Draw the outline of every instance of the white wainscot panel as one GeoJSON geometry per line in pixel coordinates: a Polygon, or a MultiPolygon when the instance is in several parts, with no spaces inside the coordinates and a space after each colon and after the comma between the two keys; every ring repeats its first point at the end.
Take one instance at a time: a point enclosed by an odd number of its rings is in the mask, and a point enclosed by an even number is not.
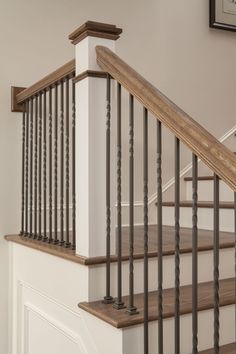
{"type": "Polygon", "coordinates": [[[80,341],[77,335],[68,328],[61,323],[57,321],[53,318],[49,316],[37,308],[27,303],[24,307],[24,320],[25,324],[24,329],[24,335],[23,354],[66,354],[64,353],[72,354],[84,354],[86,353],[80,344],[80,341]]]}
{"type": "Polygon", "coordinates": [[[98,354],[98,351],[90,333],[89,329],[80,313],[78,307],[73,310],[66,304],[61,303],[49,296],[44,292],[33,287],[29,284],[16,279],[16,296],[15,298],[17,311],[14,311],[13,318],[17,324],[15,333],[13,337],[14,349],[12,354],[98,354]]]}

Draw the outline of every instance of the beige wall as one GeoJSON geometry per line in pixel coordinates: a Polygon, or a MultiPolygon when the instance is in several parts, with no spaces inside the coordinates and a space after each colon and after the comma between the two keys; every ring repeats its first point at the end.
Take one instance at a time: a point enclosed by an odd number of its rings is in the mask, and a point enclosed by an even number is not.
{"type": "MultiPolygon", "coordinates": [[[[235,101],[236,79],[235,66],[236,48],[235,44],[236,34],[208,29],[208,0],[180,0],[176,1],[156,0],[122,0],[118,1],[106,0],[57,0],[43,1],[27,0],[1,0],[0,5],[0,106],[1,110],[0,127],[0,161],[1,165],[0,194],[0,235],[13,232],[18,232],[20,219],[20,136],[21,132],[20,115],[10,113],[10,85],[27,86],[73,57],[73,48],[66,36],[79,25],[88,19],[114,23],[122,27],[125,31],[117,44],[117,52],[174,101],[218,137],[235,124],[235,101]]],[[[1,315],[0,326],[0,353],[7,353],[7,253],[6,242],[0,239],[0,311],[1,315]]],[[[164,182],[173,176],[172,138],[164,132],[164,168],[164,182]]],[[[142,199],[141,176],[140,169],[142,151],[141,142],[142,138],[141,129],[137,128],[136,132],[138,139],[136,150],[140,163],[137,167],[136,200],[142,199]]],[[[151,156],[150,163],[155,164],[155,146],[153,138],[150,144],[151,156]]],[[[151,177],[150,194],[155,192],[155,180],[151,177]]],[[[190,155],[184,155],[183,166],[189,161],[190,155]]],[[[140,126],[142,122],[139,115],[135,126],[140,126]]],[[[152,177],[155,169],[151,169],[152,177]]]]}
{"type": "MultiPolygon", "coordinates": [[[[129,23],[126,28],[127,35],[123,36],[119,43],[119,53],[165,94],[213,134],[218,138],[236,124],[236,109],[235,101],[236,85],[236,72],[234,68],[236,56],[235,33],[210,29],[208,25],[209,3],[205,0],[182,0],[176,1],[156,0],[147,2],[143,9],[135,10],[136,21],[139,25],[129,23]]],[[[174,170],[173,151],[173,137],[164,131],[163,178],[164,185],[173,175],[174,170]]],[[[150,142],[150,165],[155,166],[154,135],[150,142]]],[[[181,167],[186,167],[192,156],[182,148],[182,158],[181,167]]],[[[142,199],[141,176],[137,173],[137,182],[136,200],[142,199]]],[[[155,190],[155,181],[152,177],[155,172],[155,168],[150,167],[150,192],[151,196],[155,190]]],[[[142,150],[140,145],[137,149],[138,156],[142,157],[142,150]]],[[[139,132],[140,140],[142,137],[139,132]]]]}

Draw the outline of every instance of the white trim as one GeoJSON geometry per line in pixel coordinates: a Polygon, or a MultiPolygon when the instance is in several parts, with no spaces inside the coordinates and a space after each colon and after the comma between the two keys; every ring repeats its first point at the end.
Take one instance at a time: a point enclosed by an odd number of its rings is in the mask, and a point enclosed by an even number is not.
{"type": "Polygon", "coordinates": [[[222,143],[230,137],[236,132],[236,125],[234,126],[219,139],[220,142],[222,143]]]}
{"type": "MultiPolygon", "coordinates": [[[[143,201],[138,201],[134,202],[134,207],[138,207],[143,206],[143,201]]],[[[122,202],[121,205],[123,207],[129,207],[129,205],[130,205],[128,201],[124,201],[126,202],[122,202]]],[[[117,208],[117,203],[115,205],[117,208]]]]}
{"type": "Polygon", "coordinates": [[[80,312],[78,311],[76,311],[70,307],[60,302],[54,298],[48,295],[42,291],[35,288],[25,281],[18,279],[17,280],[17,289],[21,291],[25,289],[27,289],[34,293],[38,296],[51,303],[59,307],[64,311],[68,312],[73,315],[81,319],[82,318],[80,312]]]}

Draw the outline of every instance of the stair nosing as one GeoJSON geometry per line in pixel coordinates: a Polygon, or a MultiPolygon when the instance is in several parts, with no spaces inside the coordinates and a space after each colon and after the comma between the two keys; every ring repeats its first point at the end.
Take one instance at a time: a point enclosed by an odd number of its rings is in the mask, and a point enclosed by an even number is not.
{"type": "MultiPolygon", "coordinates": [[[[106,264],[106,256],[90,257],[80,256],[70,249],[62,248],[59,246],[46,243],[35,240],[25,238],[19,235],[6,235],[5,237],[6,241],[11,242],[34,249],[41,252],[44,252],[51,255],[86,266],[94,266],[99,265],[106,264]]],[[[228,241],[224,243],[220,243],[220,250],[234,248],[234,241],[228,241]]],[[[198,246],[198,252],[205,252],[213,250],[213,245],[205,245],[203,246],[198,246]]],[[[164,256],[171,256],[175,254],[175,249],[171,250],[164,250],[162,254],[164,256]]],[[[135,261],[136,260],[141,260],[145,257],[143,253],[135,253],[133,257],[135,261]]],[[[180,250],[180,254],[189,254],[192,252],[192,248],[188,247],[180,250]]],[[[157,258],[158,256],[157,251],[148,251],[148,258],[157,258]]],[[[117,263],[117,255],[111,255],[111,263],[117,263]]],[[[125,255],[122,255],[122,261],[127,262],[129,261],[129,254],[125,255]]],[[[182,229],[188,229],[187,227],[182,229]]]]}

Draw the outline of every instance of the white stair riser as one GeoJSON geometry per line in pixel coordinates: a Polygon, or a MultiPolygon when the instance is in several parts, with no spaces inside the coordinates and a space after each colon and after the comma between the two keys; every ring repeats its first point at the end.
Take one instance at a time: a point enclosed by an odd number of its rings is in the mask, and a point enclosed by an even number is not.
{"type": "MultiPolygon", "coordinates": [[[[198,208],[198,228],[200,229],[213,230],[213,220],[214,212],[213,208],[198,208]]],[[[234,209],[226,209],[220,208],[220,230],[228,232],[234,232],[234,209]]],[[[192,228],[192,207],[180,207],[180,226],[185,227],[192,228]]],[[[164,206],[163,209],[163,225],[174,226],[174,207],[168,207],[164,206]]]]}
{"type": "MultiPolygon", "coordinates": [[[[209,310],[205,311],[198,312],[198,343],[199,341],[198,350],[204,350],[213,347],[213,332],[214,328],[213,321],[213,310],[209,310]]],[[[124,349],[123,354],[143,354],[143,324],[132,328],[123,329],[123,343],[124,349]]],[[[235,322],[234,311],[234,305],[222,307],[220,309],[220,344],[222,345],[234,342],[234,326],[235,322]]],[[[181,345],[180,354],[188,354],[192,352],[192,314],[181,316],[180,323],[180,341],[181,345]]],[[[163,323],[164,331],[164,354],[172,354],[175,352],[174,343],[174,318],[165,319],[163,323]]],[[[158,321],[149,323],[149,354],[158,354],[158,321]]]]}
{"type": "MultiPolygon", "coordinates": [[[[90,267],[89,271],[90,287],[90,297],[89,301],[99,300],[99,299],[103,298],[105,289],[105,265],[100,265],[102,266],[90,267]]],[[[198,278],[199,282],[212,281],[213,279],[213,252],[210,251],[199,252],[198,260],[199,262],[198,268],[199,272],[198,278]]],[[[234,277],[234,249],[220,249],[220,279],[234,277]]],[[[181,254],[180,259],[180,277],[181,285],[187,285],[192,283],[192,256],[190,252],[185,254],[181,254]]],[[[163,256],[163,288],[170,288],[174,287],[174,277],[175,271],[174,256],[163,256]]],[[[134,283],[135,293],[139,293],[143,292],[143,260],[135,261],[134,268],[134,283]]],[[[149,258],[149,290],[152,291],[157,289],[157,278],[158,280],[157,271],[157,258],[149,258]]],[[[122,290],[124,296],[129,294],[129,262],[123,262],[122,273],[122,290]]],[[[117,264],[113,263],[111,267],[111,292],[114,297],[117,293],[117,264]]]]}
{"type": "MultiPolygon", "coordinates": [[[[212,201],[213,199],[213,187],[214,185],[212,180],[208,181],[198,181],[198,197],[199,201],[212,201]]],[[[220,181],[220,200],[223,201],[228,201],[233,202],[234,198],[234,193],[224,182],[220,181]]],[[[192,181],[187,181],[186,184],[186,199],[188,200],[192,200],[192,181]]]]}

